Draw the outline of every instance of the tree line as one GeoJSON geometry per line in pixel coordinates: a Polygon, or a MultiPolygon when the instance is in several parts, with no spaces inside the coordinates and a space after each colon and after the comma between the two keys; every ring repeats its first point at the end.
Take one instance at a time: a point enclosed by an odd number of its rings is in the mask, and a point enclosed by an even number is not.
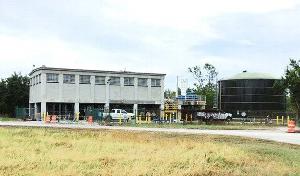
{"type": "Polygon", "coordinates": [[[0,82],[0,115],[14,117],[15,115],[15,108],[18,107],[28,107],[29,101],[29,77],[27,76],[22,76],[21,73],[13,73],[11,76],[5,79],[1,79],[0,82]]]}

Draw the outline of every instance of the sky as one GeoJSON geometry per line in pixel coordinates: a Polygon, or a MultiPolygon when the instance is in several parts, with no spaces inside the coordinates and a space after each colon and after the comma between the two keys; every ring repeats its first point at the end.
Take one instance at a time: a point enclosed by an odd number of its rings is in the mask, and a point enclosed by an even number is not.
{"type": "Polygon", "coordinates": [[[198,0],[69,0],[0,0],[0,78],[8,77],[14,72],[20,72],[26,76],[33,68],[33,64],[37,67],[44,65],[51,67],[76,68],[119,71],[124,70],[129,71],[163,73],[167,74],[165,84],[165,88],[176,90],[176,77],[187,78],[191,87],[194,81],[188,71],[188,67],[209,63],[214,65],[219,73],[218,78],[224,78],[244,71],[270,73],[280,78],[289,62],[289,58],[300,59],[300,0],[294,0],[198,0]]]}

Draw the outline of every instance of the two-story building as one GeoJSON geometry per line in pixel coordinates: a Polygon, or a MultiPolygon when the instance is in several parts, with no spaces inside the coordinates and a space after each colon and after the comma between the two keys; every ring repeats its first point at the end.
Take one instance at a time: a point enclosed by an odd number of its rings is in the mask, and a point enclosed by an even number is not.
{"type": "Polygon", "coordinates": [[[53,68],[43,66],[33,70],[29,75],[30,77],[30,95],[29,102],[30,108],[35,109],[35,114],[40,114],[45,113],[59,115],[74,114],[79,112],[83,115],[87,107],[107,109],[118,108],[124,109],[129,112],[138,113],[142,111],[153,111],[159,114],[163,108],[164,100],[164,82],[165,74],[149,73],[143,73],[123,71],[112,71],[90,70],[79,69],[53,68]]]}

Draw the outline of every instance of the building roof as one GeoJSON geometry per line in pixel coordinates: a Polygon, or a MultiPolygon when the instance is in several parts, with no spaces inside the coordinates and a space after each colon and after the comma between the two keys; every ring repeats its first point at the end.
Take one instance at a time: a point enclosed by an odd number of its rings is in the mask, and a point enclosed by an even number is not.
{"type": "Polygon", "coordinates": [[[134,75],[138,75],[155,76],[166,76],[166,74],[158,73],[145,73],[139,72],[121,71],[111,71],[97,70],[79,69],[62,68],[58,68],[48,67],[43,66],[32,70],[29,74],[30,77],[33,73],[34,73],[38,71],[44,70],[55,71],[59,71],[76,72],[81,72],[94,73],[98,73],[115,74],[121,74],[134,75]]]}
{"type": "Polygon", "coordinates": [[[220,80],[220,81],[225,80],[233,80],[250,79],[279,79],[268,73],[262,73],[250,72],[244,71],[244,72],[237,74],[231,77],[220,80]]]}

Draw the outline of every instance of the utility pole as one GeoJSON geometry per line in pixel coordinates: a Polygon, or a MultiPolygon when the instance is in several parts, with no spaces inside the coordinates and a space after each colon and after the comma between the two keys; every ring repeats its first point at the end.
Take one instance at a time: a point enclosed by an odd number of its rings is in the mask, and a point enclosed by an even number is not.
{"type": "Polygon", "coordinates": [[[179,76],[177,74],[176,83],[176,96],[177,98],[179,93],[178,92],[178,85],[179,87],[178,82],[179,76]]]}

